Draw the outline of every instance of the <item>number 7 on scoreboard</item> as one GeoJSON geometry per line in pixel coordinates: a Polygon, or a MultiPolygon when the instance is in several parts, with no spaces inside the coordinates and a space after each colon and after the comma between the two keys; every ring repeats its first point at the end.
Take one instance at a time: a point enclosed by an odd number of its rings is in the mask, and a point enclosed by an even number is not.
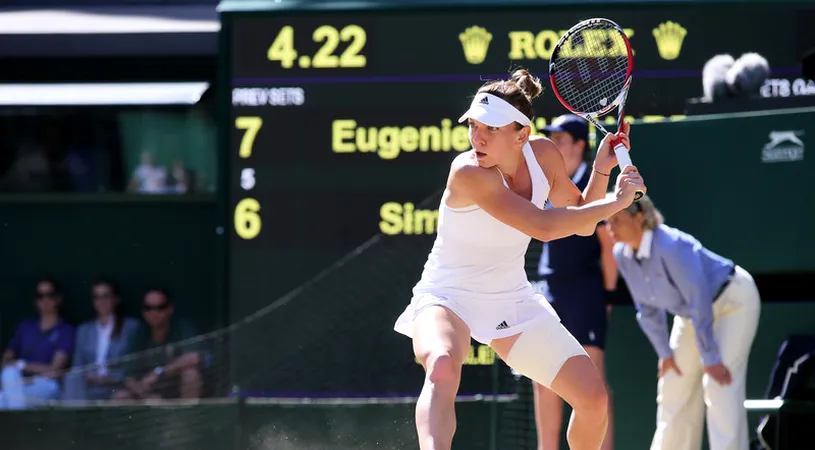
{"type": "Polygon", "coordinates": [[[237,117],[235,120],[235,125],[237,129],[246,130],[241,140],[239,148],[239,156],[242,158],[248,158],[251,156],[254,141],[262,125],[262,119],[259,117],[237,117]]]}

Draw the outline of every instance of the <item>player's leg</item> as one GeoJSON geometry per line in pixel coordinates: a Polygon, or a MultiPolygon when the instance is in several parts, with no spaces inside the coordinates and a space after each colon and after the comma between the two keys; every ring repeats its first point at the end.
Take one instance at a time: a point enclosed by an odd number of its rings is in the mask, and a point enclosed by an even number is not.
{"type": "MultiPolygon", "coordinates": [[[[560,450],[561,432],[563,424],[563,399],[551,390],[537,382],[532,381],[535,420],[537,436],[537,450],[560,450]]],[[[551,286],[548,282],[539,282],[536,287],[541,294],[550,301],[552,306],[560,317],[562,325],[574,335],[573,331],[570,326],[573,314],[573,303],[565,299],[559,303],[556,299],[566,295],[569,291],[563,292],[559,283],[553,282],[551,286]]]]}
{"type": "Polygon", "coordinates": [[[416,424],[421,450],[450,450],[456,427],[455,410],[455,397],[459,386],[462,366],[468,354],[470,346],[470,329],[460,318],[447,308],[440,306],[431,306],[422,310],[414,319],[413,346],[416,357],[425,369],[426,375],[423,387],[416,406],[416,424]]]}
{"type": "Polygon", "coordinates": [[[594,364],[603,380],[608,394],[608,424],[606,433],[601,450],[613,450],[613,425],[614,421],[613,406],[613,394],[606,377],[605,362],[605,354],[603,348],[591,345],[584,345],[584,349],[594,364]]]}
{"type": "Polygon", "coordinates": [[[552,390],[559,395],[572,406],[573,410],[569,423],[567,433],[567,439],[571,449],[600,449],[607,433],[608,423],[608,393],[601,375],[588,356],[574,356],[565,362],[552,384],[552,390]]]}
{"type": "Polygon", "coordinates": [[[571,405],[573,409],[567,432],[567,439],[571,450],[596,450],[600,448],[607,429],[607,391],[598,370],[575,338],[557,320],[544,320],[540,325],[515,336],[494,340],[491,344],[501,358],[517,371],[550,389],[571,405]],[[541,348],[547,349],[542,353],[541,348]]]}
{"type": "MultiPolygon", "coordinates": [[[[608,417],[609,422],[601,450],[613,450],[613,412],[610,389],[605,376],[605,360],[604,350],[608,325],[608,314],[602,280],[587,280],[581,283],[555,281],[550,283],[548,295],[555,299],[552,305],[561,319],[561,323],[582,346],[600,373],[609,395],[608,417]]],[[[562,399],[550,390],[543,387],[537,383],[533,383],[535,396],[535,410],[538,435],[538,450],[558,450],[561,438],[562,416],[562,399]]]]}
{"type": "Polygon", "coordinates": [[[657,387],[657,424],[650,450],[700,450],[704,425],[704,407],[702,387],[702,379],[703,369],[695,340],[695,332],[689,320],[674,316],[673,329],[671,333],[670,344],[674,352],[674,359],[682,375],[671,371],[659,379],[657,387]]]}
{"type": "Polygon", "coordinates": [[[703,381],[707,411],[708,439],[711,450],[739,450],[749,447],[749,435],[747,413],[743,406],[746,395],[746,376],[750,351],[757,329],[760,312],[760,300],[758,291],[751,277],[737,273],[730,285],[714,304],[714,311],[718,317],[714,323],[714,333],[721,352],[722,361],[732,374],[732,383],[727,386],[722,386],[705,374],[703,381]]]}
{"type": "Polygon", "coordinates": [[[549,389],[536,382],[532,381],[533,389],[534,407],[534,411],[537,435],[537,450],[558,450],[560,445],[563,410],[563,400],[556,394],[549,389]]]}

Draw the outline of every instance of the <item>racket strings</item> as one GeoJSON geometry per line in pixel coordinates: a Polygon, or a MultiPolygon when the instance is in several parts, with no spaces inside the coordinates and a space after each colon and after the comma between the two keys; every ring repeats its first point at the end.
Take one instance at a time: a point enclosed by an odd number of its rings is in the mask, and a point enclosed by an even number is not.
{"type": "Polygon", "coordinates": [[[613,103],[622,91],[627,79],[629,63],[628,51],[624,39],[618,30],[612,26],[600,23],[576,31],[562,43],[554,59],[552,74],[556,89],[566,104],[578,111],[589,113],[600,112],[613,103]]]}

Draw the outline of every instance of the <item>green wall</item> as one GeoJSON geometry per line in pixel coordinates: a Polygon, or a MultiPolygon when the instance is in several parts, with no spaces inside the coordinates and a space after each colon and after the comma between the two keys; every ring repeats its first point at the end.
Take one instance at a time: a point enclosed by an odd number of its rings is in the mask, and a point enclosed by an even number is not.
{"type": "Polygon", "coordinates": [[[711,250],[731,258],[752,273],[791,273],[815,270],[815,241],[811,237],[811,225],[815,220],[812,174],[815,170],[815,159],[806,157],[804,152],[815,147],[815,108],[691,117],[679,121],[636,124],[631,129],[632,148],[631,158],[644,177],[649,195],[664,215],[667,223],[693,235],[711,250]],[[765,157],[792,157],[798,155],[802,159],[770,162],[765,157]],[[781,138],[774,142],[773,136],[781,138]]]}

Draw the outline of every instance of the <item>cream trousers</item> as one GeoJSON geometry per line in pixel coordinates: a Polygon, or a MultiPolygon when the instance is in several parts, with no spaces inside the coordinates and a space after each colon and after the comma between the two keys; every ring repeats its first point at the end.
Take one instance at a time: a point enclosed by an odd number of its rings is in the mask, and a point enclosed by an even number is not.
{"type": "Polygon", "coordinates": [[[672,371],[659,380],[657,398],[657,426],[650,450],[701,450],[703,421],[706,414],[710,450],[749,450],[747,415],[743,405],[746,394],[746,375],[750,350],[756,333],[760,312],[760,296],[750,273],[737,266],[733,279],[713,305],[714,315],[714,334],[721,351],[722,361],[732,374],[732,384],[723,387],[706,375],[695,342],[695,331],[689,319],[675,317],[670,339],[676,363],[682,373],[681,377],[672,371]]]}

